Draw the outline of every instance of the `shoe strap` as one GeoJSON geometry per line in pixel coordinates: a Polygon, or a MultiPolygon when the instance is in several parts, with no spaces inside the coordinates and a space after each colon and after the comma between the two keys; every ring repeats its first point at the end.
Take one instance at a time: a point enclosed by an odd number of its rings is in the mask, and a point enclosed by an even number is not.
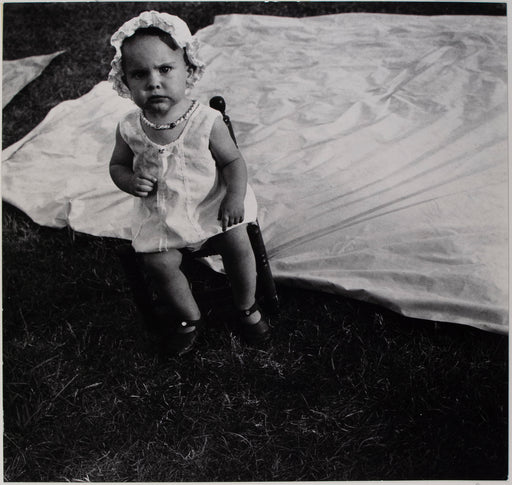
{"type": "Polygon", "coordinates": [[[249,309],[243,310],[239,310],[239,313],[244,317],[248,317],[255,312],[260,310],[260,308],[257,302],[255,302],[249,309]]]}

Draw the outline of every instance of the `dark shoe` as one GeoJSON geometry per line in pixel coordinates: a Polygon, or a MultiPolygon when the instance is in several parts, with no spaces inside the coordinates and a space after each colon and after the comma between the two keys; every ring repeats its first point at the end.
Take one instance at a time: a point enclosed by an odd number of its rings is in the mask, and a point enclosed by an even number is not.
{"type": "Polygon", "coordinates": [[[164,356],[171,357],[177,357],[185,354],[192,350],[196,341],[202,323],[202,319],[197,320],[185,320],[176,322],[162,332],[161,352],[164,356]]]}
{"type": "Polygon", "coordinates": [[[241,338],[249,345],[255,345],[263,343],[269,340],[270,336],[270,328],[264,317],[259,305],[256,303],[249,308],[250,309],[239,311],[240,317],[237,322],[237,331],[241,338]],[[255,323],[246,323],[242,319],[248,317],[257,311],[260,311],[261,319],[255,323]]]}

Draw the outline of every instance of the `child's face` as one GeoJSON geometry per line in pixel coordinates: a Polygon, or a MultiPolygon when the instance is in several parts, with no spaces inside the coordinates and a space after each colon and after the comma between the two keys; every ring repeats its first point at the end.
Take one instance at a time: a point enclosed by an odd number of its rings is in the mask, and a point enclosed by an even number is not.
{"type": "Polygon", "coordinates": [[[162,115],[166,113],[186,97],[187,80],[191,77],[191,73],[185,61],[183,49],[174,50],[155,36],[141,36],[131,40],[123,46],[123,62],[127,85],[136,104],[146,112],[162,115]]]}

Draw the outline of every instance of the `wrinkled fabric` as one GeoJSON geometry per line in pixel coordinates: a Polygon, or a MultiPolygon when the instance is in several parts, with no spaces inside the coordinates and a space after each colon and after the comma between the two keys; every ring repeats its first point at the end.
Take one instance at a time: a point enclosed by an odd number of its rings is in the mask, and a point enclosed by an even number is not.
{"type": "MultiPolygon", "coordinates": [[[[179,137],[174,141],[166,145],[160,145],[150,140],[141,126],[139,108],[131,112],[119,124],[120,135],[129,146],[134,154],[133,169],[152,176],[157,180],[156,189],[146,197],[134,198],[134,214],[132,218],[132,245],[137,252],[156,252],[176,248],[198,248],[212,237],[222,232],[222,227],[218,220],[219,207],[226,194],[226,185],[220,174],[209,147],[210,134],[215,121],[222,115],[217,111],[199,103],[179,137]]],[[[257,205],[252,189],[248,185],[245,200],[245,222],[256,221],[257,205]]]]}
{"type": "Polygon", "coordinates": [[[4,108],[19,91],[36,78],[37,78],[53,59],[64,52],[63,50],[48,55],[34,56],[16,60],[6,61],[2,61],[2,107],[4,108]]]}
{"type": "MultiPolygon", "coordinates": [[[[209,66],[194,91],[203,103],[212,95],[223,94],[249,169],[250,181],[259,202],[259,220],[276,280],[374,302],[411,317],[472,325],[487,330],[506,333],[508,322],[507,90],[506,21],[505,17],[455,16],[434,17],[362,14],[343,14],[299,19],[243,15],[222,16],[197,34],[204,45],[200,53],[209,66]]],[[[87,96],[58,105],[34,131],[3,153],[3,196],[42,225],[69,226],[91,234],[128,237],[130,197],[118,191],[109,180],[108,166],[117,120],[134,105],[116,96],[109,86],[101,82],[87,96]]]]}

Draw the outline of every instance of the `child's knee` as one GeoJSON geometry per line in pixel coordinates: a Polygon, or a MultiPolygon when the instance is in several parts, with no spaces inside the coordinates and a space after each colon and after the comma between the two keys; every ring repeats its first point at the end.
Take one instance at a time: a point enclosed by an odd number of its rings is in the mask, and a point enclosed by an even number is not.
{"type": "Polygon", "coordinates": [[[172,250],[155,253],[146,253],[141,256],[146,267],[152,274],[161,275],[169,275],[179,271],[182,259],[181,253],[177,250],[172,250]]]}
{"type": "Polygon", "coordinates": [[[241,226],[230,230],[222,235],[223,239],[221,247],[221,254],[224,255],[242,258],[252,257],[253,253],[252,247],[245,226],[241,226]]]}

